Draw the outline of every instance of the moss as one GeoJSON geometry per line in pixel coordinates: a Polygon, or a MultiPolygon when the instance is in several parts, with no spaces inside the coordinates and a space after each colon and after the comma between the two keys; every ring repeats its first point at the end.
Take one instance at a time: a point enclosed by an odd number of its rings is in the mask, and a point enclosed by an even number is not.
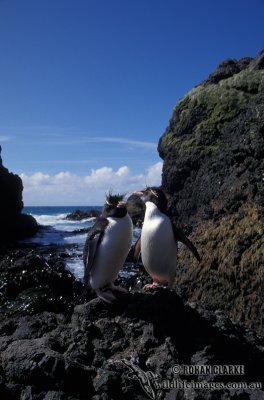
{"type": "Polygon", "coordinates": [[[194,148],[195,146],[197,149],[197,136],[196,138],[195,136],[183,141],[181,145],[181,152],[183,152],[187,153],[191,152],[194,148]]]}
{"type": "Polygon", "coordinates": [[[228,123],[234,119],[248,102],[251,97],[260,91],[264,90],[264,70],[254,71],[247,69],[241,72],[221,81],[217,84],[205,85],[200,85],[192,90],[178,102],[177,106],[174,112],[172,125],[162,138],[161,145],[163,149],[181,144],[180,148],[183,153],[189,153],[191,149],[197,149],[204,153],[216,152],[219,148],[219,141],[215,142],[224,130],[228,123]],[[199,142],[203,136],[209,134],[211,135],[213,142],[208,144],[208,148],[203,144],[201,148],[199,142]]]}
{"type": "Polygon", "coordinates": [[[202,86],[193,93],[191,94],[193,101],[197,101],[199,105],[203,107],[206,111],[206,117],[197,125],[196,130],[214,133],[216,129],[220,130],[223,125],[228,121],[232,120],[239,112],[242,106],[246,104],[250,95],[248,93],[242,92],[230,86],[223,81],[222,84],[216,85],[211,85],[205,88],[202,86]]]}
{"type": "Polygon", "coordinates": [[[196,245],[202,257],[200,264],[192,257],[186,248],[182,247],[179,254],[179,262],[181,267],[176,278],[178,284],[189,301],[201,301],[226,312],[233,321],[244,321],[245,325],[256,330],[259,334],[264,335],[264,328],[259,317],[263,312],[263,303],[261,299],[263,295],[264,261],[264,250],[263,217],[261,209],[255,203],[246,203],[236,213],[225,217],[218,221],[211,220],[201,224],[193,234],[192,240],[196,245]]]}
{"type": "Polygon", "coordinates": [[[262,70],[254,71],[247,69],[232,77],[231,81],[228,79],[226,83],[227,88],[229,84],[232,88],[249,93],[254,94],[258,92],[263,91],[264,87],[264,71],[262,70]]]}
{"type": "Polygon", "coordinates": [[[221,140],[219,137],[216,142],[213,144],[209,146],[205,146],[203,150],[203,153],[206,154],[214,154],[218,152],[220,150],[221,140]]]}
{"type": "Polygon", "coordinates": [[[180,152],[182,154],[190,154],[193,152],[198,152],[201,154],[213,154],[219,151],[221,143],[221,139],[219,137],[214,144],[206,145],[199,145],[199,137],[197,136],[186,140],[181,143],[180,152]]]}
{"type": "Polygon", "coordinates": [[[261,182],[257,183],[257,190],[259,194],[264,195],[264,182],[261,182]]]}
{"type": "Polygon", "coordinates": [[[171,132],[169,132],[162,136],[160,146],[163,148],[170,148],[176,146],[181,140],[181,139],[177,137],[171,132]]]}

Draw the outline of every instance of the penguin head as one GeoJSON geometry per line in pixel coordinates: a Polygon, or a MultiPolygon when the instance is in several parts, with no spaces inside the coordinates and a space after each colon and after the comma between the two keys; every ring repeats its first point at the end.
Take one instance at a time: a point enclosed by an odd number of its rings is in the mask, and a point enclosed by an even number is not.
{"type": "Polygon", "coordinates": [[[124,200],[124,195],[119,194],[115,195],[114,195],[110,192],[106,194],[105,202],[102,215],[106,218],[109,217],[121,218],[125,216],[127,213],[126,203],[124,200]]]}
{"type": "Polygon", "coordinates": [[[144,203],[151,202],[155,204],[159,209],[159,210],[163,212],[167,210],[167,199],[164,193],[161,188],[155,187],[148,187],[144,190],[139,192],[135,192],[132,194],[139,196],[144,203]]]}

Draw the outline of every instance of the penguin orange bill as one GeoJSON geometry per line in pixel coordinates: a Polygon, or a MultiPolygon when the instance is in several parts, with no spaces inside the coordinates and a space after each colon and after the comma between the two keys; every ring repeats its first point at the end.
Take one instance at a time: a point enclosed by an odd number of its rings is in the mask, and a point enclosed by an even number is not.
{"type": "Polygon", "coordinates": [[[137,191],[138,192],[133,192],[132,194],[139,197],[143,195],[143,192],[137,191]]]}
{"type": "Polygon", "coordinates": [[[126,207],[126,202],[122,201],[119,201],[117,205],[117,208],[122,208],[126,207]]]}

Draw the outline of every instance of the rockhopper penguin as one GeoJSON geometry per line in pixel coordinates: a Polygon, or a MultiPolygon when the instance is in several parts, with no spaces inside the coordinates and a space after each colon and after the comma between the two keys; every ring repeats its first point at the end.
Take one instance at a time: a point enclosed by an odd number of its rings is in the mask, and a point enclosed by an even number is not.
{"type": "Polygon", "coordinates": [[[132,238],[132,231],[133,227],[131,219],[127,212],[126,204],[123,200],[125,196],[108,194],[106,198],[102,214],[88,233],[84,249],[83,257],[84,265],[84,282],[86,289],[89,285],[100,298],[111,304],[116,299],[112,291],[126,291],[125,289],[114,285],[113,283],[124,263],[131,246],[132,238]]]}
{"type": "Polygon", "coordinates": [[[142,262],[145,268],[153,280],[153,284],[144,286],[150,288],[159,285],[166,285],[170,288],[173,284],[175,276],[175,272],[177,267],[177,242],[179,241],[187,246],[200,262],[200,257],[196,248],[180,229],[173,224],[167,209],[167,200],[164,193],[161,189],[154,187],[147,187],[144,191],[132,193],[139,196],[146,205],[146,210],[141,235],[134,247],[135,251],[134,256],[138,257],[141,251],[142,262]]]}

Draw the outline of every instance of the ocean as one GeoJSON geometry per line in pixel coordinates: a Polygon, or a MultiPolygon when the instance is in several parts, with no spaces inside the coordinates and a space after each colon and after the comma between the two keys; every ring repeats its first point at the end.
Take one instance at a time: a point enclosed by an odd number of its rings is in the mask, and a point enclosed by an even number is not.
{"type": "Polygon", "coordinates": [[[89,218],[79,221],[69,220],[65,219],[67,215],[76,210],[86,211],[87,210],[102,210],[101,206],[88,207],[76,206],[68,206],[50,207],[52,206],[40,207],[25,207],[22,212],[24,213],[32,215],[40,225],[45,226],[45,229],[39,231],[35,237],[23,242],[37,244],[43,247],[44,255],[48,255],[52,247],[56,248],[57,245],[60,252],[66,256],[65,261],[68,268],[79,279],[83,279],[83,266],[82,255],[84,244],[86,239],[87,233],[81,233],[75,232],[81,229],[90,228],[94,223],[96,218],[89,218]],[[45,254],[45,246],[48,252],[45,254]]]}
{"type": "MultiPolygon", "coordinates": [[[[82,279],[84,274],[83,262],[82,257],[83,249],[87,234],[79,230],[87,229],[95,223],[96,218],[89,218],[79,221],[65,219],[67,215],[77,210],[85,211],[90,210],[102,210],[102,206],[90,206],[85,207],[81,206],[62,206],[56,207],[48,206],[40,207],[37,206],[33,207],[24,207],[23,212],[24,213],[32,215],[37,221],[41,225],[45,227],[45,229],[40,230],[35,237],[22,241],[29,244],[33,243],[41,246],[43,255],[47,256],[53,252],[61,254],[65,257],[66,266],[78,279],[82,279]]],[[[133,242],[136,240],[140,233],[140,229],[134,229],[133,242]]]]}

